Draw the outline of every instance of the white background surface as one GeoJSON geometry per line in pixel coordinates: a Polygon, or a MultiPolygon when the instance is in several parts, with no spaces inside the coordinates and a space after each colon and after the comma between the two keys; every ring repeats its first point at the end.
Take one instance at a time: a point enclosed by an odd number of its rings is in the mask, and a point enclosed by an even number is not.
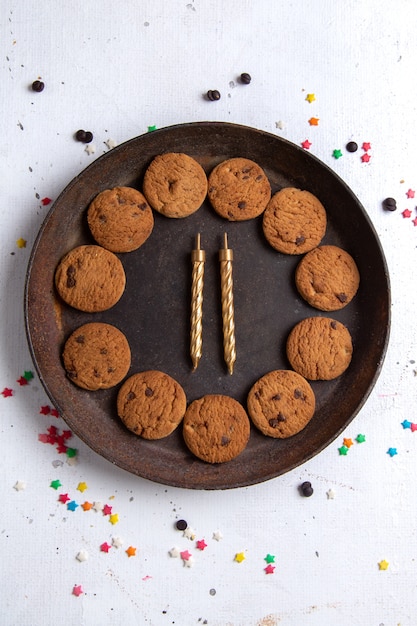
{"type": "Polygon", "coordinates": [[[111,625],[312,626],[415,626],[417,622],[416,456],[417,434],[400,426],[404,419],[417,423],[416,258],[416,200],[405,197],[408,189],[417,189],[417,25],[413,0],[276,2],[270,1],[161,0],[120,2],[3,0],[1,14],[0,273],[0,388],[13,388],[13,397],[0,397],[1,434],[0,561],[0,622],[6,626],[48,626],[54,624],[111,625]],[[27,370],[33,370],[24,332],[23,288],[30,251],[47,210],[40,199],[55,197],[75,175],[108,149],[104,142],[110,138],[120,143],[156,127],[201,120],[218,120],[245,124],[280,135],[299,145],[307,138],[312,142],[310,150],[345,180],[363,203],[378,233],[389,265],[392,291],[392,331],[383,371],[365,406],[346,430],[346,438],[365,433],[366,443],[353,445],[347,456],[339,456],[340,439],[308,463],[285,475],[257,486],[223,492],[195,492],[153,484],[118,469],[89,450],[80,440],[70,440],[78,452],[76,465],[37,438],[51,424],[65,429],[63,420],[40,414],[40,407],[50,403],[36,377],[24,388],[15,381],[27,370]],[[80,503],[86,500],[111,504],[120,521],[113,527],[102,513],[68,510],[56,500],[62,491],[80,503]],[[183,517],[209,545],[203,553],[173,527],[177,517],[183,517]],[[96,152],[89,155],[72,136],[80,127],[93,132],[96,152]],[[361,163],[362,150],[348,155],[344,146],[350,140],[372,143],[370,163],[361,163]],[[194,567],[188,568],[167,553],[174,545],[194,553],[194,567]],[[123,547],[103,553],[98,546],[116,535],[124,539],[123,547]],[[302,499],[297,488],[303,480],[311,480],[315,494],[302,499]],[[381,201],[393,195],[399,204],[396,213],[383,212],[381,201]],[[269,576],[264,572],[266,553],[275,555],[275,572],[269,576]],[[222,99],[211,103],[202,97],[208,89],[219,89],[222,99]],[[31,92],[30,84],[40,76],[47,86],[41,94],[31,92]],[[249,87],[236,83],[241,71],[253,75],[249,87]],[[80,549],[88,552],[89,559],[81,563],[75,558],[80,549]],[[81,585],[84,592],[79,598],[72,595],[73,585],[81,585]],[[136,546],[136,557],[127,558],[125,548],[136,546]],[[63,485],[57,492],[48,485],[57,478],[63,485]],[[243,563],[234,562],[235,553],[245,551],[243,563]],[[331,154],[338,147],[344,155],[336,161],[331,154]],[[82,480],[89,488],[82,494],[76,489],[82,480]],[[218,543],[211,537],[218,529],[224,537],[218,543]],[[17,480],[27,484],[24,490],[13,489],[17,480]],[[307,122],[313,116],[321,120],[316,128],[307,122]],[[409,220],[400,214],[407,207],[413,212],[409,220]],[[382,559],[390,563],[386,571],[378,569],[382,559]],[[20,237],[27,241],[25,249],[15,245],[20,237]],[[393,459],[386,452],[391,446],[398,449],[393,459]],[[314,92],[316,100],[309,105],[306,94],[314,92]]]}

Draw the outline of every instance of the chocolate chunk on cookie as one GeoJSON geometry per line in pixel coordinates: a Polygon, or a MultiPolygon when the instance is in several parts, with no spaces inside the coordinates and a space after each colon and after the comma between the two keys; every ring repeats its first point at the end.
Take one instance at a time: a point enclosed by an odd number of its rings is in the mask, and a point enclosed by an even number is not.
{"type": "Polygon", "coordinates": [[[150,440],[155,440],[163,438],[169,435],[177,428],[184,416],[186,409],[186,395],[180,384],[166,373],[155,370],[148,370],[133,375],[126,380],[119,391],[117,399],[117,409],[118,415],[126,427],[137,435],[150,440]]]}
{"type": "Polygon", "coordinates": [[[116,304],[124,292],[126,281],[123,265],[115,254],[97,245],[83,245],[75,248],[68,252],[60,261],[55,272],[55,285],[58,293],[66,303],[76,309],[86,312],[97,312],[107,310],[116,304]]]}
{"type": "Polygon", "coordinates": [[[195,456],[209,463],[220,463],[232,460],[244,450],[249,439],[250,431],[250,422],[246,412],[242,405],[233,398],[223,395],[207,395],[190,403],[185,414],[183,425],[183,434],[186,445],[195,456]]]}
{"type": "Polygon", "coordinates": [[[304,377],[291,370],[275,370],[266,374],[255,383],[248,394],[247,404],[249,415],[255,425],[264,435],[275,438],[286,438],[295,435],[305,427],[314,415],[315,407],[315,395],[310,385],[304,377]]]}
{"type": "Polygon", "coordinates": [[[152,208],[169,218],[184,218],[198,210],[207,196],[207,177],[201,165],[194,158],[182,153],[167,153],[156,156],[150,164],[145,173],[143,183],[143,192],[152,208]]]}
{"type": "Polygon", "coordinates": [[[153,229],[154,223],[153,212],[142,193],[132,187],[117,187],[100,192],[90,204],[87,213],[88,226],[96,242],[105,248],[113,252],[130,252],[140,247],[149,237],[153,229]]]}
{"type": "Polygon", "coordinates": [[[342,374],[347,368],[351,361],[353,350],[351,335],[346,327],[340,322],[327,317],[311,317],[303,320],[294,326],[287,339],[286,350],[288,359],[293,369],[308,380],[331,380],[342,374]]]}
{"type": "Polygon", "coordinates": [[[62,355],[64,367],[68,377],[73,383],[82,388],[93,391],[100,389],[107,389],[116,385],[126,376],[131,364],[131,351],[125,335],[117,328],[108,324],[107,323],[88,323],[75,330],[66,341],[62,355]]]}
{"type": "Polygon", "coordinates": [[[351,302],[359,287],[360,277],[358,269],[354,260],[345,250],[333,245],[326,245],[318,247],[306,254],[297,267],[295,277],[296,286],[301,296],[312,306],[323,311],[333,311],[341,309],[351,302]]]}
{"type": "Polygon", "coordinates": [[[230,221],[242,221],[254,218],[262,214],[271,198],[271,189],[269,181],[263,169],[255,162],[245,158],[236,157],[222,162],[213,169],[208,178],[208,198],[215,211],[222,217],[230,221]]]}
{"type": "Polygon", "coordinates": [[[306,253],[319,245],[326,231],[327,221],[326,211],[321,202],[310,192],[290,187],[282,189],[273,196],[267,206],[263,216],[263,231],[266,239],[273,248],[282,253],[296,255],[306,253]]]}

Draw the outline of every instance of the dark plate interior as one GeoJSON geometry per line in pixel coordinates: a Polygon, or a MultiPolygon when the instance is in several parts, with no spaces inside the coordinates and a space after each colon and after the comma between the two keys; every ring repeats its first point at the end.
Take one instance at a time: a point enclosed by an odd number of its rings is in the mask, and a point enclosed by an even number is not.
{"type": "Polygon", "coordinates": [[[361,204],[343,181],[318,159],[283,139],[261,131],[233,124],[204,122],[174,126],[148,133],[117,147],[95,161],[66,187],[47,216],[34,246],[27,275],[25,299],[25,315],[28,340],[37,371],[49,397],[73,431],[96,452],[127,471],[163,484],[196,489],[224,489],[254,484],[282,474],[317,454],[340,434],[365,402],[378,376],[387,347],[390,318],[390,294],[387,267],[377,235],[361,204]],[[354,357],[347,371],[335,381],[312,383],[318,401],[315,416],[302,432],[287,440],[268,439],[252,428],[249,444],[241,455],[227,464],[209,465],[192,456],[183,443],[181,429],[161,441],[145,441],[126,430],[117,417],[115,403],[118,388],[90,393],[75,387],[66,377],[61,362],[62,345],[73,330],[87,321],[105,321],[119,327],[127,336],[133,353],[130,374],[147,369],[163,369],[183,385],[189,401],[208,393],[225,393],[246,404],[246,394],[254,382],[267,371],[289,367],[285,355],[285,340],[293,325],[305,317],[323,314],[307,305],[298,295],[294,285],[294,270],[300,258],[276,253],[263,239],[261,218],[241,223],[230,223],[217,216],[207,202],[193,215],[178,221],[155,214],[155,229],[146,243],[136,252],[119,255],[126,270],[127,288],[119,303],[108,311],[93,315],[76,311],[60,302],[53,289],[54,271],[62,255],[77,245],[93,242],[86,225],[86,207],[101,190],[120,185],[140,187],[144,171],[155,155],[168,152],[185,152],[201,163],[207,173],[220,161],[235,156],[248,157],[263,166],[274,192],[287,185],[312,191],[326,207],[329,225],[323,242],[341,246],[355,258],[361,274],[361,284],[357,296],[344,310],[327,315],[343,322],[351,332],[354,345],[354,357]],[[233,376],[229,375],[223,359],[218,252],[226,231],[234,254],[234,286],[237,359],[233,376]],[[192,372],[189,350],[189,330],[191,271],[190,254],[198,231],[207,255],[205,270],[203,357],[197,370],[192,372]]]}

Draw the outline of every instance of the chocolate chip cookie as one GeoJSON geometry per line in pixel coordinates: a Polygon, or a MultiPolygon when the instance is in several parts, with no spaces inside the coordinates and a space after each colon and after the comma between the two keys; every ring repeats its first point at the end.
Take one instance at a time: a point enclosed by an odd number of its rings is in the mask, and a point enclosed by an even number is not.
{"type": "Polygon", "coordinates": [[[333,245],[325,245],[316,248],[306,254],[297,267],[295,277],[296,286],[301,296],[312,306],[323,311],[333,311],[341,309],[351,302],[359,287],[360,277],[358,269],[354,260],[345,250],[333,245]]]}
{"type": "Polygon", "coordinates": [[[145,172],[142,189],[145,196],[152,208],[169,218],[183,218],[197,211],[204,201],[207,194],[207,177],[201,165],[193,158],[183,153],[167,153],[156,156],[150,164],[145,172]]]}
{"type": "Polygon", "coordinates": [[[186,395],[180,384],[166,373],[156,370],[147,370],[133,375],[125,381],[119,391],[117,399],[117,411],[118,415],[126,427],[137,435],[150,440],[156,440],[168,436],[177,428],[184,416],[186,409],[186,395]]]}
{"type": "Polygon", "coordinates": [[[230,221],[242,221],[255,218],[263,213],[271,197],[271,189],[269,181],[263,169],[255,162],[246,158],[236,157],[221,162],[213,169],[208,178],[208,198],[215,211],[222,217],[230,221]]]}
{"type": "Polygon", "coordinates": [[[327,224],[327,218],[325,209],[321,202],[310,192],[291,187],[282,189],[273,195],[263,215],[263,231],[266,239],[273,248],[282,253],[296,255],[306,253],[319,245],[325,233],[327,224]]]}
{"type": "Polygon", "coordinates": [[[147,240],[153,230],[154,222],[153,213],[145,198],[141,192],[131,187],[117,187],[100,192],[90,204],[87,213],[88,225],[95,240],[98,244],[111,251],[121,253],[136,250],[147,240]]]}
{"type": "Polygon", "coordinates": [[[257,381],[250,390],[247,401],[249,415],[253,423],[264,435],[275,438],[286,438],[295,435],[305,427],[314,415],[315,407],[315,396],[312,388],[305,378],[292,370],[275,370],[266,374],[257,381]]]}
{"type": "Polygon", "coordinates": [[[71,250],[61,259],[55,273],[55,284],[57,292],[66,303],[76,309],[86,312],[95,312],[104,311],[115,305],[121,297],[125,289],[126,279],[123,265],[116,255],[100,246],[94,245],[82,245],[71,250]]]}
{"type": "Polygon", "coordinates": [[[220,463],[230,461],[240,454],[245,448],[249,439],[250,431],[250,423],[247,413],[241,404],[231,397],[223,395],[207,395],[192,402],[186,410],[183,425],[183,434],[186,445],[195,456],[209,463],[220,463]]]}
{"type": "Polygon", "coordinates": [[[352,340],[349,330],[340,322],[327,317],[310,317],[303,320],[294,326],[287,339],[286,350],[288,359],[293,369],[308,380],[331,380],[342,374],[348,367],[351,361],[353,350],[352,340]]]}
{"type": "Polygon", "coordinates": [[[74,331],[66,341],[62,355],[64,367],[68,377],[73,383],[82,388],[92,391],[111,388],[120,382],[127,375],[131,362],[131,351],[126,337],[118,328],[106,323],[93,322],[83,325],[74,331]]]}

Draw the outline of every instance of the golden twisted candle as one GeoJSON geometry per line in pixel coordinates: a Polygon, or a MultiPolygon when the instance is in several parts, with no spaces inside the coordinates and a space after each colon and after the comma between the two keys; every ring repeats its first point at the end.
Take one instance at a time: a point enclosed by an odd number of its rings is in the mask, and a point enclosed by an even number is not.
{"type": "Polygon", "coordinates": [[[235,335],[234,312],[233,283],[232,267],[233,255],[233,250],[228,248],[227,234],[225,232],[224,237],[224,248],[219,251],[220,268],[221,276],[221,297],[222,303],[223,335],[224,359],[228,368],[229,374],[233,374],[234,365],[236,360],[236,348],[235,335]]]}
{"type": "Polygon", "coordinates": [[[191,320],[190,343],[190,353],[193,365],[193,371],[197,368],[199,362],[202,356],[202,335],[203,297],[204,275],[205,251],[200,249],[200,233],[196,238],[196,249],[192,250],[191,258],[193,266],[192,273],[191,306],[191,320]]]}

